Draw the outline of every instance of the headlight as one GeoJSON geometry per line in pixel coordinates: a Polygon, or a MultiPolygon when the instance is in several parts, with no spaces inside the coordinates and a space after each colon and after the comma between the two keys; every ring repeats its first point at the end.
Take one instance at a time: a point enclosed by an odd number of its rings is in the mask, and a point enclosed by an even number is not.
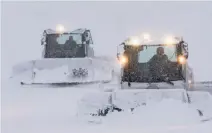
{"type": "Polygon", "coordinates": [[[178,62],[181,64],[185,64],[186,62],[186,58],[183,56],[179,56],[178,58],[178,62]]]}
{"type": "Polygon", "coordinates": [[[120,58],[120,62],[123,66],[124,65],[128,62],[128,60],[126,56],[121,56],[120,58]]]}
{"type": "Polygon", "coordinates": [[[64,26],[60,24],[59,23],[56,27],[56,32],[59,33],[63,33],[65,30],[64,26]]]}

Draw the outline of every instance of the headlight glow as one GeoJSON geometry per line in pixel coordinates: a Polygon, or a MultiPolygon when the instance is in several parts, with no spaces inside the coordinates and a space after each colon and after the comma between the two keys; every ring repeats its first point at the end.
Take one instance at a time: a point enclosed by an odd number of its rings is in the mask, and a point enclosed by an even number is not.
{"type": "Polygon", "coordinates": [[[129,44],[132,45],[136,46],[140,45],[141,41],[140,41],[139,37],[131,37],[129,40],[129,44]]]}
{"type": "Polygon", "coordinates": [[[166,38],[165,36],[164,43],[164,44],[171,45],[176,44],[177,43],[177,39],[176,41],[175,37],[171,36],[167,36],[166,38]]]}
{"type": "Polygon", "coordinates": [[[121,56],[120,59],[120,63],[123,65],[125,65],[128,61],[126,56],[121,56]]]}
{"type": "Polygon", "coordinates": [[[64,26],[60,24],[59,23],[56,27],[56,32],[59,33],[63,33],[65,30],[64,26]]]}
{"type": "Polygon", "coordinates": [[[178,62],[181,64],[185,64],[186,62],[186,58],[183,56],[179,56],[178,58],[178,62]]]}
{"type": "Polygon", "coordinates": [[[145,33],[141,35],[142,40],[145,41],[150,41],[151,39],[150,34],[146,33],[145,33]]]}

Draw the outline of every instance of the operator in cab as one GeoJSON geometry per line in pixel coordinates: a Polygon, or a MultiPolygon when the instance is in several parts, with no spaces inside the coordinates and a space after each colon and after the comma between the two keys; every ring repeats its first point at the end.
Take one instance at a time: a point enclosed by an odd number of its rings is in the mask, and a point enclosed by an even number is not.
{"type": "Polygon", "coordinates": [[[65,47],[69,49],[74,48],[78,45],[77,44],[75,40],[74,41],[73,36],[69,36],[69,38],[65,43],[65,47]]]}
{"type": "Polygon", "coordinates": [[[64,51],[65,57],[72,57],[76,55],[77,49],[77,44],[75,40],[74,41],[73,36],[69,36],[69,39],[65,42],[64,47],[64,51]]]}
{"type": "Polygon", "coordinates": [[[148,63],[149,63],[149,68],[151,75],[151,77],[153,77],[157,79],[165,76],[168,74],[168,68],[169,62],[168,57],[165,53],[164,55],[164,48],[162,47],[158,47],[156,51],[156,54],[150,59],[148,63]]]}

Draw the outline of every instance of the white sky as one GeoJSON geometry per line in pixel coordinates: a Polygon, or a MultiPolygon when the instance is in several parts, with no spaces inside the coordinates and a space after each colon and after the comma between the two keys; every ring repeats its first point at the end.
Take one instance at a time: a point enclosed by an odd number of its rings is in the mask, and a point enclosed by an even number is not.
{"type": "Polygon", "coordinates": [[[59,23],[64,25],[67,29],[71,30],[83,27],[91,29],[91,30],[95,44],[96,55],[105,55],[116,56],[116,46],[124,40],[126,36],[135,35],[144,32],[148,32],[152,34],[175,34],[184,36],[184,38],[189,44],[189,50],[190,54],[189,61],[194,70],[196,80],[212,80],[212,6],[212,2],[4,2],[2,5],[2,28],[1,32],[2,38],[1,51],[2,49],[2,73],[5,74],[9,72],[11,68],[11,66],[21,61],[33,59],[41,57],[41,48],[40,41],[43,30],[49,28],[55,28],[55,25],[59,23]]]}

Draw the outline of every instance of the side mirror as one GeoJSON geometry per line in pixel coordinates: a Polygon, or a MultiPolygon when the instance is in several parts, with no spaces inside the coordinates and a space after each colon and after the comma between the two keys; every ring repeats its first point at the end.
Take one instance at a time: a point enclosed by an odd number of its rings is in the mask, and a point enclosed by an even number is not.
{"type": "Polygon", "coordinates": [[[85,32],[82,36],[82,42],[85,42],[87,44],[93,43],[91,41],[91,37],[89,33],[90,32],[85,32]]]}

